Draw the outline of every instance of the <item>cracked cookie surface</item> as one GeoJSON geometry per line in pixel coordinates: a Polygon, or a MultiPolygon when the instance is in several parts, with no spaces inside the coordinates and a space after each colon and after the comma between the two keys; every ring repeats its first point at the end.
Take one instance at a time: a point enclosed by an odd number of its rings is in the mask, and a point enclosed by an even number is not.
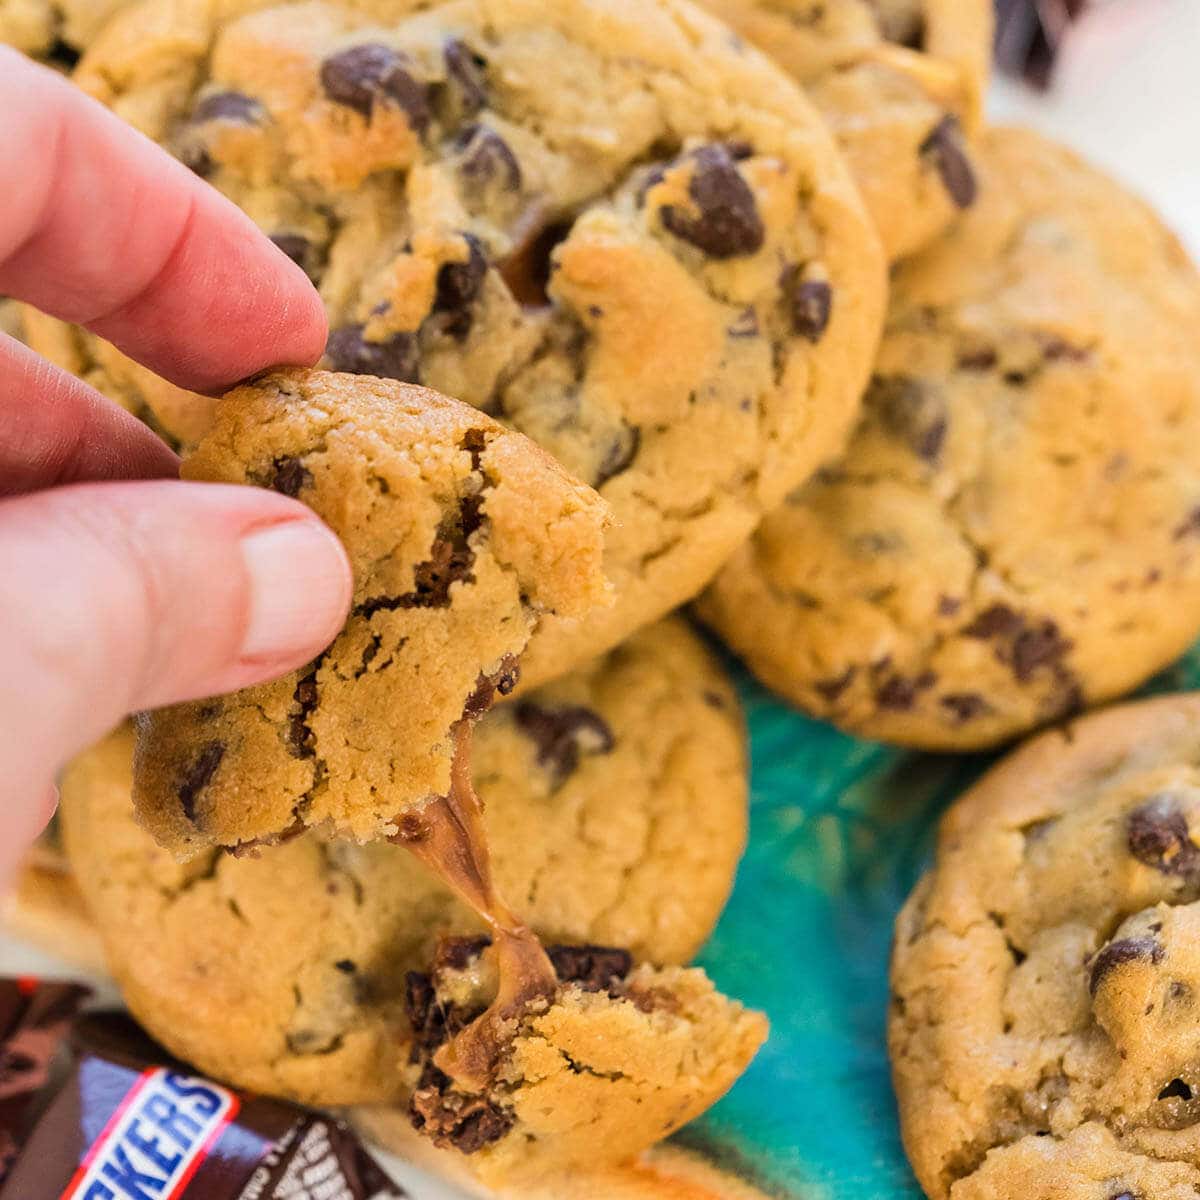
{"type": "MultiPolygon", "coordinates": [[[[123,729],[75,762],[62,781],[62,818],[72,867],[104,937],[109,966],[137,1018],[177,1054],[219,1077],[310,1103],[388,1102],[403,1096],[395,1048],[405,1029],[405,973],[427,964],[439,935],[478,935],[483,927],[407,850],[394,844],[334,842],[311,832],[246,858],[214,850],[181,865],[134,822],[131,801],[132,733],[123,729]]],[[[732,687],[694,633],[673,619],[652,627],[573,675],[488,713],[474,731],[475,784],[484,804],[493,871],[510,904],[551,944],[584,942],[620,946],[640,962],[685,963],[709,934],[728,895],[746,837],[747,784],[743,722],[732,687]]]]}
{"type": "Polygon", "coordinates": [[[983,747],[1131,689],[1183,652],[1200,630],[1200,284],[1182,248],[1143,204],[1067,151],[1030,132],[994,129],[981,144],[985,181],[977,207],[944,240],[896,270],[886,335],[865,400],[865,416],[845,455],[787,501],[731,560],[701,602],[701,613],[766,683],[810,713],[867,737],[936,749],[983,747]]]}
{"type": "Polygon", "coordinates": [[[940,829],[936,861],[897,919],[888,1039],[905,1143],[919,1179],[933,1200],[1181,1200],[1200,1191],[1200,1021],[1200,697],[1174,696],[1114,708],[1038,737],[991,771],[948,812],[940,829]]]}
{"type": "Polygon", "coordinates": [[[494,1076],[483,1092],[463,1092],[438,1069],[439,1052],[448,1037],[491,1001],[497,985],[490,947],[458,939],[440,945],[430,971],[409,973],[407,1010],[416,1035],[404,1062],[410,1095],[406,1111],[362,1111],[357,1120],[377,1137],[388,1141],[389,1125],[406,1120],[486,1184],[502,1186],[576,1169],[628,1161],[713,1105],[743,1072],[767,1035],[766,1019],[719,994],[701,970],[633,964],[627,952],[598,946],[558,946],[550,950],[559,983],[555,996],[512,1023],[494,1076]]]}
{"type": "Polygon", "coordinates": [[[214,845],[235,846],[280,839],[310,825],[361,841],[396,833],[398,818],[449,792],[455,728],[515,686],[516,663],[543,611],[582,614],[607,596],[600,565],[607,508],[591,490],[573,480],[537,446],[467,406],[412,385],[355,375],[296,371],[273,373],[231,392],[220,405],[211,431],[180,469],[184,479],[271,487],[312,507],[344,542],[355,580],[350,616],[334,643],[311,664],[280,679],[226,696],[160,709],[140,717],[134,792],[139,817],[160,843],[184,857],[214,845]]]}
{"type": "MultiPolygon", "coordinates": [[[[245,209],[315,280],[331,317],[330,366],[420,381],[478,407],[534,439],[611,503],[616,519],[605,553],[617,603],[586,620],[545,620],[523,662],[528,686],[563,673],[694,596],[767,510],[842,446],[855,417],[882,315],[883,255],[844,163],[815,109],[778,68],[706,15],[674,0],[465,0],[437,4],[391,0],[283,5],[151,0],[117,19],[76,72],[81,85],[190,164],[245,209]]],[[[187,441],[176,414],[203,421],[204,402],[155,385],[100,343],[34,318],[31,337],[43,350],[187,441]]]]}
{"type": "Polygon", "coordinates": [[[977,189],[970,145],[979,129],[992,48],[992,5],[988,0],[703,0],[701,4],[726,20],[740,34],[763,49],[802,84],[830,126],[848,162],[890,259],[903,258],[927,244],[975,199],[977,189]]]}

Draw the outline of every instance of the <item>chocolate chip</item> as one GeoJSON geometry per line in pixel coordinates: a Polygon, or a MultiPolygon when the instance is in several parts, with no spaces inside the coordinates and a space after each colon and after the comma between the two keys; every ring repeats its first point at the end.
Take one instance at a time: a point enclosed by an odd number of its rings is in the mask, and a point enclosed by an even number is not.
{"type": "MultiPolygon", "coordinates": [[[[549,305],[548,287],[552,272],[554,250],[569,236],[572,227],[569,222],[557,222],[537,229],[517,241],[510,253],[499,263],[500,276],[515,299],[525,308],[540,309],[549,305]]],[[[582,346],[587,331],[578,325],[573,334],[582,346]]]]}
{"type": "Polygon", "coordinates": [[[1038,668],[1058,663],[1074,645],[1070,640],[1063,638],[1055,622],[1048,619],[1023,629],[1016,637],[1011,648],[1011,665],[1018,682],[1028,682],[1038,668]]]}
{"type": "Polygon", "coordinates": [[[832,305],[832,289],[826,281],[817,279],[805,279],[803,268],[797,265],[791,265],[785,269],[781,277],[781,284],[794,333],[815,344],[820,342],[829,324],[832,305]]]}
{"type": "Polygon", "coordinates": [[[877,412],[884,427],[901,439],[917,457],[932,465],[939,459],[948,429],[948,420],[942,395],[920,381],[904,376],[876,376],[872,378],[863,402],[877,412]]]}
{"type": "Polygon", "coordinates": [[[908,711],[914,707],[920,692],[927,690],[936,683],[936,674],[927,671],[912,679],[906,678],[897,674],[890,677],[875,691],[875,700],[878,707],[895,711],[908,711]]]}
{"type": "Polygon", "coordinates": [[[49,62],[68,72],[72,71],[78,64],[82,53],[76,48],[67,43],[60,38],[56,40],[47,52],[46,56],[49,62]]]}
{"type": "Polygon", "coordinates": [[[199,795],[212,780],[224,756],[226,748],[225,743],[218,741],[211,741],[202,746],[198,754],[186,771],[177,790],[178,799],[184,816],[190,821],[195,821],[195,802],[199,795]]]}
{"type": "Polygon", "coordinates": [[[982,612],[962,631],[965,636],[982,639],[987,639],[1014,634],[1023,627],[1023,618],[1008,606],[1001,604],[995,604],[982,612]]]}
{"type": "Polygon", "coordinates": [[[1176,1099],[1190,1101],[1193,1097],[1192,1089],[1185,1081],[1179,1078],[1175,1078],[1162,1088],[1157,1095],[1157,1100],[1176,1099]]]}
{"type": "Polygon", "coordinates": [[[473,321],[471,307],[479,294],[488,266],[481,242],[473,234],[463,233],[463,238],[468,248],[468,259],[463,262],[446,262],[439,269],[436,280],[434,312],[442,315],[441,330],[459,340],[465,338],[470,331],[473,321]]]}
{"type": "Polygon", "coordinates": [[[1094,995],[1106,976],[1118,966],[1136,961],[1145,961],[1156,965],[1161,962],[1165,954],[1163,946],[1154,938],[1147,936],[1139,936],[1123,939],[1109,943],[1093,957],[1088,990],[1094,995]]]}
{"type": "Polygon", "coordinates": [[[330,100],[353,109],[369,120],[377,102],[393,101],[404,111],[414,130],[421,134],[429,124],[431,113],[427,88],[405,69],[406,59],[388,46],[369,43],[352,47],[325,59],[320,68],[320,79],[323,90],[330,100]]]}
{"type": "Polygon", "coordinates": [[[1186,517],[1176,528],[1173,533],[1174,540],[1178,541],[1191,536],[1200,536],[1200,504],[1190,511],[1186,517]]]}
{"type": "Polygon", "coordinates": [[[434,969],[463,970],[472,964],[491,944],[491,937],[484,936],[468,937],[443,937],[435,950],[434,969]]]}
{"type": "Polygon", "coordinates": [[[479,674],[475,688],[464,704],[463,713],[463,720],[476,720],[483,716],[493,705],[496,694],[508,695],[515,689],[520,674],[518,662],[513,656],[505,656],[496,672],[491,675],[479,674]]]}
{"type": "Polygon", "coordinates": [[[619,994],[619,986],[626,979],[633,967],[632,955],[624,949],[585,944],[581,945],[553,945],[546,950],[560,982],[576,984],[586,991],[594,992],[606,991],[619,994]]]}
{"type": "Polygon", "coordinates": [[[526,701],[517,706],[515,717],[518,727],[536,743],[538,764],[548,770],[556,787],[576,770],[582,753],[607,754],[615,748],[615,739],[611,729],[599,714],[589,708],[578,706],[551,709],[526,701]]]}
{"type": "Polygon", "coordinates": [[[198,124],[218,120],[239,124],[250,125],[256,124],[264,116],[264,110],[258,102],[245,94],[235,91],[211,92],[199,100],[193,109],[189,118],[189,123],[198,124]]]}
{"type": "Polygon", "coordinates": [[[523,178],[519,161],[506,141],[496,132],[482,125],[474,124],[463,129],[455,141],[454,148],[459,155],[458,172],[464,183],[472,190],[481,191],[496,186],[507,192],[517,192],[521,189],[523,178]]]}
{"type": "Polygon", "coordinates": [[[852,682],[857,674],[857,666],[851,665],[838,677],[814,683],[814,690],[828,703],[834,703],[852,682]]]}
{"type": "Polygon", "coordinates": [[[296,498],[303,489],[311,485],[313,477],[300,458],[291,456],[287,456],[274,459],[272,466],[272,473],[269,485],[271,489],[291,498],[296,498]]]}
{"type": "Polygon", "coordinates": [[[630,467],[639,453],[641,436],[640,428],[624,424],[615,433],[597,469],[596,475],[592,482],[593,488],[599,488],[610,479],[622,473],[630,467]]]}
{"type": "Polygon", "coordinates": [[[459,39],[448,39],[442,48],[448,83],[453,85],[457,108],[457,115],[464,117],[475,114],[486,106],[488,98],[485,74],[486,60],[459,39]]]}
{"type": "Polygon", "coordinates": [[[957,366],[961,369],[971,371],[984,371],[995,367],[998,361],[998,355],[994,349],[987,347],[962,351],[957,358],[957,366]]]}
{"type": "Polygon", "coordinates": [[[956,615],[961,608],[963,601],[959,598],[943,594],[939,596],[937,610],[939,615],[949,617],[956,615]]]}
{"type": "Polygon", "coordinates": [[[698,211],[697,215],[671,205],[665,206],[660,213],[663,226],[674,235],[696,246],[711,258],[724,259],[756,253],[763,245],[765,233],[754,194],[742,176],[727,148],[721,145],[709,145],[692,153],[693,171],[689,186],[689,197],[698,211]]]}
{"type": "Polygon", "coordinates": [[[989,711],[990,707],[985,699],[977,693],[967,692],[963,693],[949,693],[939,698],[939,703],[956,724],[963,724],[989,711]]]}
{"type": "Polygon", "coordinates": [[[335,969],[344,974],[350,975],[355,973],[357,969],[356,964],[353,960],[347,959],[342,959],[334,962],[335,969]]]}
{"type": "Polygon", "coordinates": [[[319,279],[324,257],[321,249],[305,236],[294,233],[281,232],[270,235],[270,240],[315,282],[319,279]]]}
{"type": "Polygon", "coordinates": [[[416,336],[407,332],[398,332],[383,341],[371,341],[364,338],[364,325],[347,325],[332,332],[329,337],[325,353],[333,370],[394,379],[404,382],[420,382],[419,348],[416,336]]]}
{"type": "Polygon", "coordinates": [[[955,205],[961,209],[971,206],[977,197],[977,182],[962,137],[958,118],[953,115],[946,115],[935,126],[920,146],[920,153],[922,157],[932,162],[938,171],[945,187],[955,205]]]}
{"type": "Polygon", "coordinates": [[[410,1102],[409,1111],[413,1125],[440,1146],[449,1146],[468,1156],[505,1137],[514,1124],[514,1118],[510,1112],[487,1098],[455,1091],[447,1077],[430,1064],[424,1072],[410,1102]]]}
{"type": "Polygon", "coordinates": [[[290,750],[294,757],[307,758],[314,756],[313,742],[314,738],[312,732],[308,725],[308,719],[317,705],[319,698],[318,688],[316,680],[316,664],[298,681],[293,694],[293,703],[295,707],[290,716],[288,740],[290,750]]]}
{"type": "Polygon", "coordinates": [[[1192,840],[1186,818],[1176,801],[1166,794],[1153,797],[1130,813],[1127,824],[1127,844],[1131,855],[1140,862],[1166,875],[1187,876],[1196,873],[1200,866],[1200,850],[1192,840]]]}
{"type": "Polygon", "coordinates": [[[444,1012],[438,1004],[431,978],[428,974],[409,970],[405,978],[405,1010],[412,1032],[414,1048],[435,1049],[445,1040],[445,1027],[444,1012]]]}
{"type": "Polygon", "coordinates": [[[1043,359],[1050,362],[1064,361],[1069,362],[1080,362],[1087,361],[1091,355],[1091,351],[1086,347],[1076,346],[1056,336],[1048,336],[1043,339],[1042,351],[1043,359]]]}

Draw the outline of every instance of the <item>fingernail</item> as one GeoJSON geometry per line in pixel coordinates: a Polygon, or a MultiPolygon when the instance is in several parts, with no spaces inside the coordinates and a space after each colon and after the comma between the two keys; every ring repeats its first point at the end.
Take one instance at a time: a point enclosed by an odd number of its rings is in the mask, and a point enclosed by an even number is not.
{"type": "Polygon", "coordinates": [[[242,658],[267,662],[315,655],[330,642],[345,619],[350,592],[349,569],[343,548],[331,531],[315,520],[296,520],[256,530],[244,536],[240,544],[251,583],[250,617],[241,652],[242,658]]]}

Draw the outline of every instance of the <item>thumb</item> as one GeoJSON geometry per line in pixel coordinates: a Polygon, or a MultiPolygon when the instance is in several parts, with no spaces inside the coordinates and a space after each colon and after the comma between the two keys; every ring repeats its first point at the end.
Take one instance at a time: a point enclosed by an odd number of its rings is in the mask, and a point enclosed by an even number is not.
{"type": "Polygon", "coordinates": [[[350,568],[339,540],[307,508],[281,495],[255,488],[159,481],[90,484],[51,490],[0,502],[0,645],[4,662],[0,705],[0,878],[12,866],[47,818],[54,775],[72,755],[99,737],[131,711],[233,690],[274,677],[311,660],[333,639],[345,618],[351,592],[350,568]]]}

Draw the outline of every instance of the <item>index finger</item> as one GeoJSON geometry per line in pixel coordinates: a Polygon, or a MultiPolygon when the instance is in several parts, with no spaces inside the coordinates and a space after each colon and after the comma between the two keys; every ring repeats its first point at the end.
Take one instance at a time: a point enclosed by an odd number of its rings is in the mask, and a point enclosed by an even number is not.
{"type": "Polygon", "coordinates": [[[327,329],[323,306],[307,277],[239,209],[146,138],[56,74],[0,46],[0,289],[60,318],[87,327],[170,381],[194,391],[214,391],[273,365],[314,363],[323,352],[327,329]]]}

